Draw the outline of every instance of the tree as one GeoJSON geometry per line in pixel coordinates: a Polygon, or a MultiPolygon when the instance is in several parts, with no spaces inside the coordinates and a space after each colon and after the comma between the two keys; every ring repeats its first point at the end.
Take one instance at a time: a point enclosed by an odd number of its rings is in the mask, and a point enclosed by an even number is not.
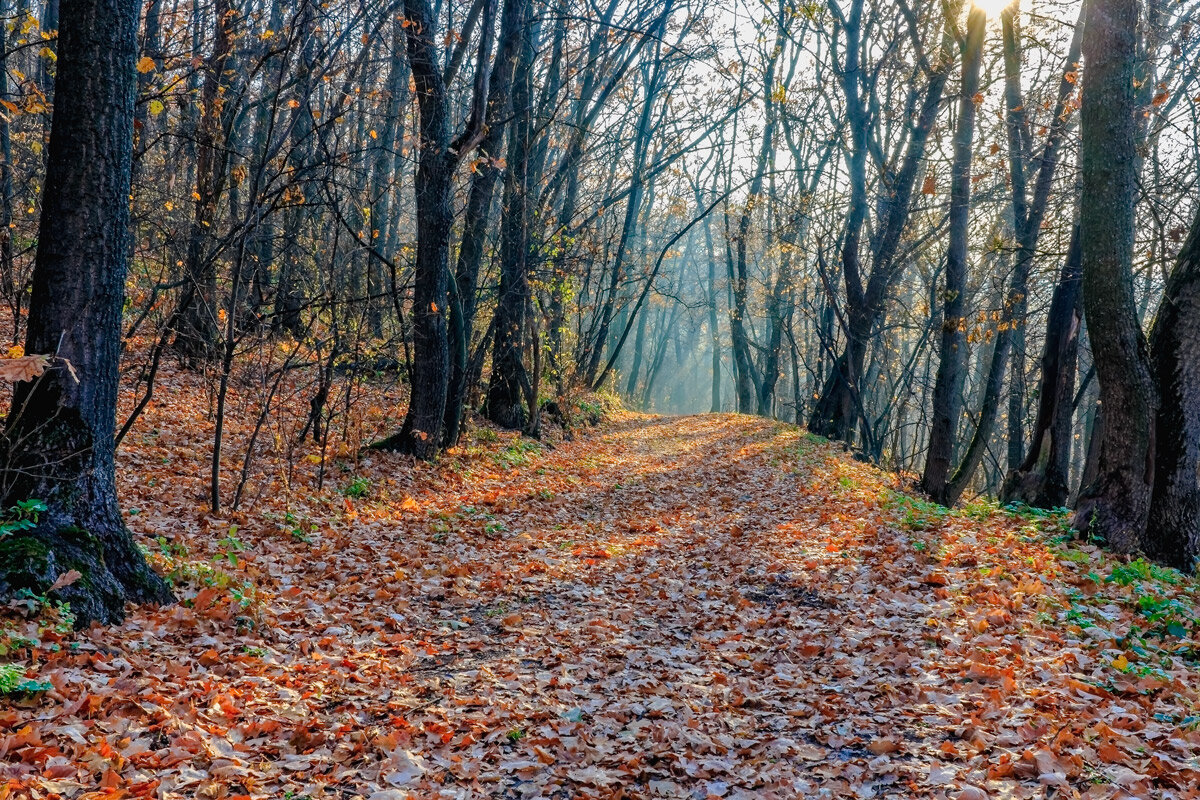
{"type": "Polygon", "coordinates": [[[951,504],[957,499],[950,496],[948,483],[961,411],[962,386],[967,362],[967,342],[965,318],[967,286],[968,227],[971,192],[971,171],[975,123],[986,15],[980,8],[972,7],[969,12],[962,57],[963,69],[959,100],[958,123],[954,139],[948,243],[945,264],[945,279],[940,357],[933,399],[933,417],[929,448],[921,488],[937,502],[951,504]]]}
{"type": "Polygon", "coordinates": [[[1073,518],[1073,525],[1084,534],[1104,539],[1115,551],[1129,553],[1139,548],[1150,508],[1156,402],[1145,341],[1136,310],[1132,271],[1136,177],[1134,76],[1139,0],[1092,0],[1088,6],[1083,45],[1084,68],[1081,104],[1082,139],[1080,154],[1082,184],[1081,227],[1084,308],[1100,390],[1100,402],[1105,421],[1096,479],[1082,491],[1073,518]]]}
{"type": "Polygon", "coordinates": [[[532,101],[532,70],[535,46],[533,25],[524,17],[518,24],[521,30],[512,80],[512,123],[509,140],[500,249],[500,282],[495,318],[491,377],[487,391],[486,410],[488,418],[501,426],[514,429],[523,427],[536,409],[526,409],[523,401],[530,382],[523,361],[526,311],[530,298],[529,263],[531,255],[529,200],[530,196],[528,176],[533,134],[532,101]]]}
{"type": "MultiPolygon", "coordinates": [[[[1069,102],[1074,89],[1075,72],[1081,46],[1082,16],[1076,27],[1062,72],[1043,145],[1033,175],[1026,174],[1031,158],[1031,134],[1021,86],[1021,54],[1016,23],[1016,6],[1010,6],[1001,13],[1005,74],[1005,99],[1012,212],[1016,237],[1016,259],[1007,296],[1001,311],[979,404],[978,423],[959,464],[945,487],[943,501],[951,505],[956,503],[972,480],[985,455],[999,411],[1005,372],[1009,372],[1009,457],[1014,460],[1023,440],[1022,411],[1025,402],[1024,359],[1024,328],[1026,324],[1028,280],[1047,211],[1053,182],[1060,159],[1061,144],[1074,118],[1069,102]],[[1027,190],[1030,177],[1033,181],[1031,196],[1027,190]]],[[[1067,407],[1068,428],[1071,408],[1067,407]]]]}
{"type": "Polygon", "coordinates": [[[483,258],[496,178],[501,174],[503,160],[499,156],[511,108],[512,76],[523,40],[522,27],[528,25],[530,0],[506,0],[502,14],[500,38],[490,79],[486,110],[486,132],[479,146],[481,156],[472,175],[456,269],[450,284],[450,323],[451,371],[445,415],[444,443],[449,446],[458,442],[470,375],[469,350],[478,302],[477,284],[480,265],[483,258]]]}
{"type": "Polygon", "coordinates": [[[61,5],[56,90],[26,344],[28,353],[56,353],[56,364],[38,380],[18,386],[6,424],[2,445],[4,506],[35,498],[47,505],[33,529],[0,540],[0,596],[25,588],[39,593],[80,573],[74,580],[52,592],[71,605],[79,623],[121,621],[126,602],[168,602],[173,598],[164,581],[149,568],[121,519],[116,495],[113,447],[128,241],[129,198],[132,155],[138,3],[134,0],[72,0],[61,5]]]}
{"type": "Polygon", "coordinates": [[[483,21],[470,118],[463,132],[452,140],[450,100],[435,42],[435,18],[428,0],[405,0],[407,50],[419,107],[420,157],[416,180],[417,216],[417,247],[413,301],[413,363],[409,406],[401,431],[375,445],[380,449],[397,450],[425,459],[433,458],[443,447],[442,431],[450,379],[450,358],[446,314],[448,299],[449,249],[453,216],[451,193],[456,168],[483,138],[494,3],[484,0],[483,21]]]}
{"type": "Polygon", "coordinates": [[[208,249],[217,209],[226,180],[227,154],[224,135],[234,104],[226,101],[223,95],[234,44],[233,27],[236,17],[229,0],[217,0],[214,9],[214,49],[204,64],[205,76],[201,97],[202,112],[196,131],[196,188],[193,217],[188,238],[185,287],[180,299],[179,330],[175,346],[190,362],[197,363],[214,358],[218,351],[219,336],[216,263],[208,249]]]}
{"type": "Polygon", "coordinates": [[[1150,335],[1150,363],[1160,400],[1154,429],[1164,434],[1156,438],[1154,451],[1154,485],[1145,545],[1147,551],[1156,558],[1190,572],[1200,558],[1200,212],[1198,208],[1188,237],[1170,276],[1150,335]]]}
{"type": "MultiPolygon", "coordinates": [[[[846,287],[845,312],[839,315],[845,338],[843,349],[828,370],[808,421],[812,432],[848,442],[853,438],[856,420],[866,420],[861,390],[868,345],[885,314],[888,297],[903,274],[906,261],[896,258],[912,208],[916,179],[924,168],[924,158],[953,61],[950,54],[952,39],[947,31],[937,55],[932,61],[921,51],[917,73],[928,76],[923,95],[913,88],[905,109],[909,118],[904,146],[892,148],[892,160],[882,164],[880,215],[870,245],[871,266],[864,279],[861,246],[869,208],[866,161],[869,153],[880,163],[881,143],[871,141],[872,117],[881,110],[869,99],[876,94],[877,69],[867,69],[860,62],[863,29],[862,0],[854,0],[848,13],[843,13],[836,0],[826,0],[845,40],[843,63],[838,67],[846,108],[846,126],[850,132],[850,146],[845,149],[847,179],[850,184],[849,210],[841,243],[841,267],[846,287]]],[[[863,431],[869,439],[872,433],[864,423],[863,431]]]]}
{"type": "Polygon", "coordinates": [[[1066,505],[1070,491],[1071,426],[1081,319],[1081,246],[1076,225],[1069,249],[1051,299],[1041,362],[1041,379],[1038,391],[1038,406],[1030,449],[1021,465],[1007,476],[1001,494],[1003,502],[1019,501],[1035,507],[1056,508],[1066,505]]]}

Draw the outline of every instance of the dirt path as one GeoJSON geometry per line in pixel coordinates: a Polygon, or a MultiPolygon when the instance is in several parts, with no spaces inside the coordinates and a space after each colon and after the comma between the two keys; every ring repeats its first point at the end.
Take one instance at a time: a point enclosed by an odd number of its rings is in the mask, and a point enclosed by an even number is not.
{"type": "MultiPolygon", "coordinates": [[[[573,798],[1072,797],[1181,797],[1200,772],[1200,737],[1171,718],[1187,701],[1161,688],[1184,679],[1170,670],[1161,686],[1143,686],[1058,627],[1046,585],[1065,569],[1036,532],[1005,517],[933,519],[897,500],[891,480],[791,428],[745,417],[630,418],[550,451],[507,439],[454,453],[435,470],[381,455],[359,468],[370,489],[362,499],[331,494],[281,521],[242,519],[232,577],[258,583],[260,600],[243,608],[237,583],[192,593],[192,607],[137,612],[125,628],[94,633],[76,656],[56,662],[54,699],[9,712],[9,739],[0,742],[21,781],[71,798],[102,780],[128,794],[167,797],[573,798]],[[21,768],[32,748],[43,755],[38,778],[21,768]]],[[[194,552],[231,553],[212,521],[186,538],[194,552]]],[[[143,531],[167,524],[169,510],[136,518],[143,531]]]]}

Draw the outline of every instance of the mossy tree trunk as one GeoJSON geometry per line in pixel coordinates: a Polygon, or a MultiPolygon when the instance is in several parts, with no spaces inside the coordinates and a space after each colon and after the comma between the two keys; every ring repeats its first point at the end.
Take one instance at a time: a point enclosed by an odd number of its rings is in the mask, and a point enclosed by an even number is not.
{"type": "Polygon", "coordinates": [[[67,571],[77,570],[81,577],[54,592],[54,598],[70,603],[79,623],[121,621],[126,602],[169,602],[172,598],[166,583],[149,568],[120,517],[115,488],[114,438],[122,312],[128,251],[127,240],[136,70],[138,0],[66,0],[62,2],[55,101],[26,342],[27,353],[58,354],[55,365],[38,380],[18,385],[0,446],[0,479],[5,507],[29,498],[43,499],[48,508],[35,528],[0,539],[0,597],[24,589],[42,593],[67,571]]]}

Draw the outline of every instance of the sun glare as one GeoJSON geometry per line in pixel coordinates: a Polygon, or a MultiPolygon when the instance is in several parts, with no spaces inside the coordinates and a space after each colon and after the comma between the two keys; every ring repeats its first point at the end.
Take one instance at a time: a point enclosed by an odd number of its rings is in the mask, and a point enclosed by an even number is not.
{"type": "Polygon", "coordinates": [[[972,5],[977,8],[985,12],[989,19],[996,18],[1006,9],[1016,4],[1020,0],[972,0],[972,5]]]}

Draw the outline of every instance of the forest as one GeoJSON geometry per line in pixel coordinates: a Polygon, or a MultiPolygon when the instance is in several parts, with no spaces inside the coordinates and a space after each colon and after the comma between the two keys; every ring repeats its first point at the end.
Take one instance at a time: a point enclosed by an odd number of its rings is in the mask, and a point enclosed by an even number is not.
{"type": "Polygon", "coordinates": [[[0,338],[1,382],[12,391],[0,437],[0,800],[11,798],[865,798],[1193,798],[1200,772],[1200,1],[1168,0],[0,0],[0,338]]]}

